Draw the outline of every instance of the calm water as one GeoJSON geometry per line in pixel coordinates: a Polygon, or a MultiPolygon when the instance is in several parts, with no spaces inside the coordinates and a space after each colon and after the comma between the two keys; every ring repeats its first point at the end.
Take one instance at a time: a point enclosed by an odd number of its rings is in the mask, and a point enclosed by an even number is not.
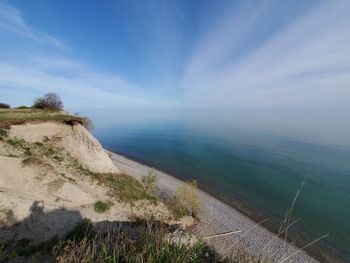
{"type": "Polygon", "coordinates": [[[304,178],[306,182],[294,208],[293,219],[300,219],[293,227],[289,238],[303,244],[326,233],[331,234],[312,251],[320,254],[330,254],[350,261],[350,130],[349,123],[345,122],[342,113],[323,113],[251,111],[231,112],[218,111],[214,112],[196,112],[184,111],[180,112],[132,111],[85,111],[92,119],[96,126],[94,133],[105,147],[170,173],[181,179],[196,179],[201,188],[230,205],[239,209],[256,220],[269,219],[265,226],[276,231],[286,210],[291,204],[297,190],[304,178]]]}

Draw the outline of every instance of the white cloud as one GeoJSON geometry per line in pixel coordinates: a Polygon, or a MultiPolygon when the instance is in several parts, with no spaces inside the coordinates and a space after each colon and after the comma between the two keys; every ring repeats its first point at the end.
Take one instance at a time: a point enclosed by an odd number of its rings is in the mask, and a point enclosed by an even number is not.
{"type": "Polygon", "coordinates": [[[243,8],[241,13],[231,18],[223,17],[221,29],[208,33],[203,42],[188,64],[182,82],[188,89],[187,98],[192,105],[194,100],[203,105],[209,105],[239,108],[266,108],[283,107],[290,108],[347,107],[350,99],[350,30],[349,26],[350,22],[350,1],[332,1],[321,4],[281,31],[271,36],[269,40],[236,61],[232,58],[229,62],[226,56],[236,47],[235,43],[246,34],[245,30],[249,30],[251,21],[258,21],[255,17],[263,11],[249,13],[243,8]],[[239,22],[244,25],[242,30],[226,30],[235,26],[239,22]]]}
{"type": "MultiPolygon", "coordinates": [[[[60,51],[58,56],[54,49],[49,52],[44,52],[40,50],[34,53],[33,50],[21,50],[21,56],[8,54],[0,60],[0,87],[2,99],[6,96],[14,104],[29,104],[35,97],[47,92],[56,92],[62,96],[68,103],[67,107],[110,108],[174,108],[178,103],[174,100],[161,98],[156,95],[145,93],[143,88],[133,84],[117,74],[101,71],[90,66],[83,62],[76,59],[72,59],[60,51]],[[17,93],[21,93],[19,101],[17,101],[12,97],[17,93]]],[[[20,12],[12,6],[0,2],[0,29],[15,33],[22,37],[52,45],[59,51],[68,49],[58,39],[45,33],[35,31],[26,24],[20,12]]],[[[10,52],[16,54],[20,51],[14,46],[10,52]]]]}
{"type": "Polygon", "coordinates": [[[56,92],[60,94],[69,101],[75,97],[78,105],[71,104],[67,106],[74,107],[107,108],[170,108],[175,107],[176,102],[171,100],[165,100],[156,96],[141,92],[139,87],[132,84],[120,77],[110,74],[96,71],[87,67],[80,63],[60,58],[39,57],[20,64],[8,63],[0,62],[0,89],[23,89],[33,94],[33,98],[27,98],[31,100],[36,96],[40,95],[47,92],[56,92]],[[53,64],[48,64],[49,60],[53,64]],[[62,74],[61,70],[64,70],[62,74]]]}
{"type": "Polygon", "coordinates": [[[23,18],[22,14],[15,8],[3,2],[0,2],[0,29],[2,29],[26,37],[35,41],[43,43],[54,46],[61,49],[67,49],[67,46],[60,40],[55,37],[39,31],[35,30],[27,25],[23,18]]]}

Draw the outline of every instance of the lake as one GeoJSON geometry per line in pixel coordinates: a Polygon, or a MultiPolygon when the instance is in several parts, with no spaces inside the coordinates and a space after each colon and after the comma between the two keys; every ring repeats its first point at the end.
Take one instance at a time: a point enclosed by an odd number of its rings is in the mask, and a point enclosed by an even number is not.
{"type": "Polygon", "coordinates": [[[197,180],[199,187],[219,199],[236,208],[257,221],[268,219],[264,226],[275,232],[279,230],[286,211],[292,204],[297,191],[304,182],[293,209],[291,222],[295,221],[288,232],[288,237],[302,246],[325,234],[330,235],[312,247],[310,252],[326,259],[345,261],[350,260],[350,125],[343,112],[274,111],[270,110],[260,111],[187,111],[115,110],[111,111],[101,110],[87,110],[82,113],[90,117],[95,125],[94,134],[106,148],[162,170],[184,180],[197,180]]]}

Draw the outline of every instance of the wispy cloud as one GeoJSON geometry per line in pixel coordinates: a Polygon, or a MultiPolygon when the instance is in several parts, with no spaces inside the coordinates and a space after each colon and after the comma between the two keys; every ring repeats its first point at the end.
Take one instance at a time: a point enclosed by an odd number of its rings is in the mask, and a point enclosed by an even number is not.
{"type": "Polygon", "coordinates": [[[43,43],[54,46],[61,49],[67,49],[67,47],[62,41],[55,37],[45,33],[41,32],[30,27],[25,21],[20,11],[12,6],[4,2],[0,2],[0,28],[7,31],[26,37],[35,41],[43,43]]]}
{"type": "MultiPolygon", "coordinates": [[[[86,63],[77,59],[73,59],[61,52],[56,54],[55,50],[45,51],[39,48],[38,51],[28,50],[19,50],[15,47],[9,51],[15,54],[21,51],[21,57],[13,56],[9,58],[2,58],[0,62],[0,86],[2,97],[7,95],[12,99],[11,103],[15,104],[26,103],[29,96],[33,99],[34,97],[46,92],[50,91],[59,93],[64,99],[70,107],[109,108],[171,108],[176,106],[176,100],[160,98],[155,94],[150,94],[146,92],[140,87],[133,84],[117,74],[109,72],[102,71],[90,66],[86,63]]],[[[24,20],[20,12],[12,6],[0,2],[0,30],[6,30],[33,41],[48,44],[54,46],[58,51],[69,49],[60,40],[48,34],[34,30],[24,20]]]]}
{"type": "Polygon", "coordinates": [[[259,23],[263,23],[270,13],[258,7],[258,11],[246,11],[256,6],[244,6],[233,18],[227,17],[222,18],[222,25],[219,29],[209,32],[194,55],[189,61],[181,84],[188,88],[188,98],[190,102],[196,101],[204,105],[223,105],[224,107],[253,108],[265,107],[270,108],[346,107],[350,98],[350,74],[350,49],[348,44],[350,40],[350,18],[348,14],[350,7],[349,1],[331,1],[320,4],[305,14],[276,32],[271,33],[268,39],[254,45],[254,49],[250,50],[242,56],[235,56],[230,59],[230,55],[250,31],[254,34],[259,23]]]}
{"type": "MultiPolygon", "coordinates": [[[[89,64],[88,58],[82,58],[58,38],[35,29],[26,22],[20,11],[13,6],[0,0],[0,32],[7,32],[20,38],[20,56],[18,46],[8,46],[5,52],[0,52],[0,88],[2,93],[13,97],[13,90],[21,89],[28,93],[38,94],[49,91],[59,92],[72,105],[84,106],[94,104],[98,107],[143,108],[207,107],[222,108],[349,108],[350,92],[350,26],[350,2],[345,0],[333,1],[319,1],[315,0],[284,3],[275,0],[259,1],[235,1],[228,5],[224,3],[220,12],[209,10],[197,13],[194,21],[186,4],[174,2],[167,4],[159,4],[153,1],[145,5],[128,4],[122,11],[128,14],[123,18],[133,21],[124,21],[131,33],[126,35],[133,46],[129,49],[124,47],[126,52],[134,52],[141,55],[132,57],[134,70],[123,70],[124,74],[114,70],[113,63],[107,67],[110,71],[100,69],[89,64]],[[197,24],[197,30],[190,28],[192,24],[197,24]],[[49,45],[50,49],[44,49],[42,43],[49,45]]],[[[126,59],[134,54],[127,54],[126,59]]],[[[122,68],[121,64],[116,67],[122,68]]]]}
{"type": "Polygon", "coordinates": [[[55,58],[47,58],[39,58],[33,61],[44,60],[44,64],[28,61],[24,64],[18,65],[11,63],[0,63],[0,86],[4,96],[6,92],[10,94],[14,88],[28,94],[39,95],[51,91],[61,94],[65,101],[67,101],[70,107],[109,108],[167,108],[175,107],[176,103],[175,101],[161,99],[156,96],[147,94],[140,91],[138,87],[126,81],[122,78],[112,74],[97,72],[73,61],[63,61],[59,59],[60,64],[54,64],[55,58]],[[46,61],[53,61],[52,65],[46,66],[46,61]]]}

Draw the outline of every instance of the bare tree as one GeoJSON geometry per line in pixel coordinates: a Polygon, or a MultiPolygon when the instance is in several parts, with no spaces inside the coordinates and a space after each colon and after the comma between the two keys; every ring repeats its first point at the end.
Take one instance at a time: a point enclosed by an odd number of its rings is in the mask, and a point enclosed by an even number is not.
{"type": "Polygon", "coordinates": [[[48,93],[43,96],[44,97],[39,97],[35,99],[33,106],[33,108],[41,109],[58,110],[63,110],[63,104],[61,100],[57,94],[55,93],[48,93]]]}

